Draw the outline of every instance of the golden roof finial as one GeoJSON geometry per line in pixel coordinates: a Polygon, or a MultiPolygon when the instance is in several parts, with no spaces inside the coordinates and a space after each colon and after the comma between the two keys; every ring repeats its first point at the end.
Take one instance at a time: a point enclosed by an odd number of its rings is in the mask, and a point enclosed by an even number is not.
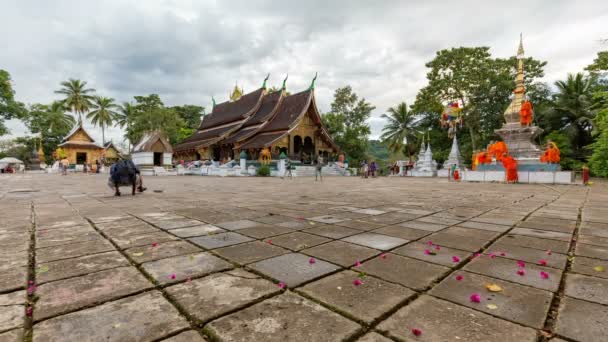
{"type": "Polygon", "coordinates": [[[230,100],[233,101],[237,101],[243,94],[244,93],[243,88],[240,88],[239,90],[238,83],[239,82],[235,82],[235,86],[232,92],[229,96],[230,100]]]}
{"type": "Polygon", "coordinates": [[[519,59],[523,59],[524,55],[523,40],[523,35],[524,34],[520,33],[520,40],[518,49],[517,54],[517,58],[519,59]]]}

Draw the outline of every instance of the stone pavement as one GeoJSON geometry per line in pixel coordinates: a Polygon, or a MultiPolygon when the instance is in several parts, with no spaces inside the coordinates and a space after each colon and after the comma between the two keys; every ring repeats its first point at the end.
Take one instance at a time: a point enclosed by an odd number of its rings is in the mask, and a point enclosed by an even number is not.
{"type": "Polygon", "coordinates": [[[306,341],[608,341],[608,183],[597,181],[591,187],[454,183],[438,179],[377,178],[327,178],[321,183],[309,178],[286,180],[270,178],[146,177],[147,193],[114,198],[102,175],[27,175],[0,175],[0,341],[306,341]]]}

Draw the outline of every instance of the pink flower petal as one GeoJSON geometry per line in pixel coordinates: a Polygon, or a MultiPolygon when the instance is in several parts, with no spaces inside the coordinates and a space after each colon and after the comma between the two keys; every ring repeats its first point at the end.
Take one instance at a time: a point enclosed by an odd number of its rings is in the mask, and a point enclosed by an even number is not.
{"type": "Polygon", "coordinates": [[[362,283],[363,282],[359,279],[355,279],[353,282],[354,285],[357,286],[361,285],[362,283]]]}
{"type": "Polygon", "coordinates": [[[154,242],[156,243],[152,243],[152,247],[157,247],[158,245],[158,243],[154,242]]]}
{"type": "Polygon", "coordinates": [[[474,253],[473,258],[477,258],[481,256],[481,253],[474,253]]]}
{"type": "Polygon", "coordinates": [[[316,260],[315,259],[311,257],[309,260],[309,264],[315,264],[316,262],[316,260]]]}
{"type": "Polygon", "coordinates": [[[479,294],[475,293],[470,296],[470,298],[471,302],[478,303],[481,301],[481,296],[479,294]]]}
{"type": "Polygon", "coordinates": [[[521,276],[524,276],[525,274],[525,270],[523,269],[519,269],[516,273],[521,276]]]}
{"type": "Polygon", "coordinates": [[[418,337],[419,336],[423,333],[422,332],[421,330],[416,328],[412,328],[411,330],[412,334],[418,337]]]}
{"type": "Polygon", "coordinates": [[[30,284],[32,285],[28,286],[27,290],[27,294],[29,295],[33,295],[34,294],[36,290],[36,286],[34,284],[30,284]]]}
{"type": "Polygon", "coordinates": [[[540,275],[542,279],[547,279],[549,278],[549,274],[543,271],[542,272],[541,270],[540,275]]]}
{"type": "Polygon", "coordinates": [[[429,241],[427,242],[428,246],[432,246],[433,245],[432,241],[429,241]]]}
{"type": "Polygon", "coordinates": [[[362,264],[358,261],[356,261],[355,266],[356,267],[360,267],[361,265],[362,264]]]}
{"type": "Polygon", "coordinates": [[[283,282],[279,282],[278,285],[279,288],[284,289],[286,286],[287,285],[283,282]]]}
{"type": "Polygon", "coordinates": [[[383,253],[379,256],[383,259],[386,259],[387,258],[387,254],[383,253]]]}
{"type": "Polygon", "coordinates": [[[521,268],[525,268],[525,263],[523,261],[519,260],[517,262],[518,267],[521,268]]]}
{"type": "Polygon", "coordinates": [[[489,253],[488,256],[493,259],[497,256],[496,255],[495,253],[489,253]]]}
{"type": "Polygon", "coordinates": [[[552,251],[550,250],[548,250],[546,251],[547,255],[552,255],[552,251]]]}
{"type": "Polygon", "coordinates": [[[33,307],[29,306],[26,309],[26,315],[29,317],[31,317],[33,313],[33,307]]]}
{"type": "Polygon", "coordinates": [[[436,245],[435,248],[435,250],[440,250],[441,249],[440,246],[436,245]]]}
{"type": "Polygon", "coordinates": [[[272,240],[270,239],[268,240],[267,241],[268,244],[272,244],[272,240]]]}
{"type": "Polygon", "coordinates": [[[539,260],[538,264],[542,266],[547,266],[547,261],[543,259],[542,259],[540,260],[539,260]]]}
{"type": "Polygon", "coordinates": [[[176,274],[172,274],[168,277],[170,277],[170,279],[176,279],[176,274]]]}
{"type": "Polygon", "coordinates": [[[457,263],[460,262],[460,258],[457,256],[453,256],[452,259],[452,261],[457,263]]]}
{"type": "Polygon", "coordinates": [[[501,252],[500,255],[500,256],[504,256],[502,257],[506,256],[506,253],[505,252],[501,252]]]}
{"type": "Polygon", "coordinates": [[[459,281],[463,280],[463,276],[462,275],[458,275],[454,278],[458,281],[459,281]]]}
{"type": "Polygon", "coordinates": [[[429,255],[431,254],[431,251],[427,249],[425,251],[424,249],[424,254],[429,255]]]}

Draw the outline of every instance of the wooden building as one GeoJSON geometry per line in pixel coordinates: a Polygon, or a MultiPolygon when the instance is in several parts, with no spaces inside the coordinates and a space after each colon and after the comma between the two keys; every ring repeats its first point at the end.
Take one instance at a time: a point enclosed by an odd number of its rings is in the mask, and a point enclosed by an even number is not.
{"type": "Polygon", "coordinates": [[[172,165],[173,148],[161,131],[154,131],[145,134],[142,138],[139,143],[135,145],[131,153],[131,159],[135,165],[146,167],[160,166],[165,167],[171,167],[172,165]]]}
{"type": "Polygon", "coordinates": [[[287,95],[284,81],[282,89],[272,92],[267,91],[265,85],[254,91],[243,95],[235,101],[228,101],[214,106],[212,113],[204,117],[198,130],[193,135],[174,147],[176,158],[187,160],[211,160],[220,161],[238,158],[240,151],[247,151],[249,159],[256,159],[263,148],[270,150],[273,158],[277,160],[282,151],[292,160],[299,160],[306,163],[314,161],[318,155],[328,156],[339,151],[323,125],[315,102],[314,79],[309,88],[296,94],[287,95]]]}
{"type": "Polygon", "coordinates": [[[110,165],[116,162],[121,159],[124,159],[124,157],[120,150],[114,145],[112,141],[108,141],[104,146],[103,157],[104,162],[106,165],[110,165]]]}
{"type": "Polygon", "coordinates": [[[70,164],[81,165],[85,163],[92,165],[95,161],[100,159],[103,151],[103,147],[99,146],[91,136],[84,128],[81,123],[77,123],[74,127],[62,141],[63,142],[57,146],[60,148],[67,154],[67,158],[70,164]]]}

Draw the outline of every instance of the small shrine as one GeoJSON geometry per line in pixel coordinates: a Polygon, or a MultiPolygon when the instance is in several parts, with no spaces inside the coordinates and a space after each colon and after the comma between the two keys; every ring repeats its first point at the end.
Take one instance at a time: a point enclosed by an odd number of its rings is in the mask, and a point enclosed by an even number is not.
{"type": "Polygon", "coordinates": [[[425,150],[424,136],[418,156],[418,160],[417,160],[411,173],[412,176],[417,177],[433,177],[437,176],[437,162],[433,159],[430,141],[430,137],[425,150]]]}
{"type": "Polygon", "coordinates": [[[119,160],[124,158],[124,157],[120,150],[114,145],[112,141],[108,141],[104,146],[104,150],[102,154],[102,158],[103,164],[107,165],[111,165],[119,160]]]}
{"type": "Polygon", "coordinates": [[[95,160],[99,160],[103,151],[103,147],[99,146],[87,131],[83,127],[82,122],[78,122],[58,146],[65,155],[71,165],[95,164],[95,160]]]}
{"type": "Polygon", "coordinates": [[[135,165],[146,167],[152,167],[156,166],[161,167],[172,167],[173,148],[165,136],[161,131],[157,130],[145,134],[139,142],[139,143],[135,145],[131,153],[131,159],[135,165]]]}

